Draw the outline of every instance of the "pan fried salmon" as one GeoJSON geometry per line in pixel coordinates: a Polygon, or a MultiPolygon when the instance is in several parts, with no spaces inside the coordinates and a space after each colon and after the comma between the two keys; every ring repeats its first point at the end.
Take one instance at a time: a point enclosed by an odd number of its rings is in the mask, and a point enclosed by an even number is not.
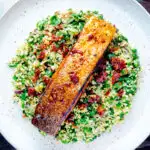
{"type": "Polygon", "coordinates": [[[85,25],[80,35],[78,40],[71,51],[67,55],[63,60],[56,72],[55,72],[44,93],[42,96],[40,101],[36,108],[34,116],[32,120],[32,123],[41,130],[51,135],[56,135],[58,132],[62,124],[65,120],[76,104],[84,90],[88,84],[91,80],[93,72],[100,59],[101,59],[104,53],[114,36],[116,31],[115,27],[109,23],[103,20],[101,20],[94,16],[90,18],[88,22],[85,25]]]}

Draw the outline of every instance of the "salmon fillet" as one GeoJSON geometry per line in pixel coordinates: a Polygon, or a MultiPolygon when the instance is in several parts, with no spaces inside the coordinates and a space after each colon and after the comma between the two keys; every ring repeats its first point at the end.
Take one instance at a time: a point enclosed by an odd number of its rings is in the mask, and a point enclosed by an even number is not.
{"type": "Polygon", "coordinates": [[[56,135],[60,129],[60,127],[74,107],[79,99],[82,93],[90,81],[94,70],[99,61],[102,57],[109,44],[113,38],[116,31],[116,28],[109,23],[103,20],[101,20],[96,17],[91,17],[84,27],[80,35],[78,40],[73,48],[63,60],[59,67],[52,77],[52,79],[48,85],[37,106],[35,112],[35,114],[32,120],[32,124],[33,124],[41,130],[51,135],[56,135]]]}

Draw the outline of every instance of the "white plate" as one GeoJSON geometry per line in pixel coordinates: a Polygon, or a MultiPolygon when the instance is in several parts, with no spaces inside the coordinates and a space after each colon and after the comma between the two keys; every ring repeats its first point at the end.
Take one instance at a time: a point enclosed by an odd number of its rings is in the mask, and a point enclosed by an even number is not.
{"type": "Polygon", "coordinates": [[[25,150],[43,150],[47,149],[66,150],[74,149],[79,150],[79,149],[102,150],[108,149],[115,150],[122,150],[133,149],[139,145],[150,133],[150,96],[150,64],[150,40],[150,18],[147,12],[134,1],[130,0],[61,0],[22,0],[13,6],[0,21],[0,84],[1,82],[0,90],[0,128],[1,132],[7,139],[12,144],[18,149],[25,150]],[[125,119],[124,123],[114,127],[111,133],[106,133],[104,134],[93,142],[88,144],[83,143],[79,143],[66,145],[56,142],[54,138],[49,136],[45,137],[41,136],[36,128],[27,120],[22,118],[20,109],[18,105],[13,103],[12,97],[13,93],[11,82],[12,72],[7,66],[7,62],[15,55],[16,48],[23,43],[25,38],[27,38],[29,32],[33,30],[37,21],[43,18],[57,10],[64,10],[69,8],[78,9],[95,9],[104,14],[105,18],[115,24],[119,28],[122,33],[128,37],[131,44],[138,49],[143,70],[141,74],[141,80],[140,87],[134,99],[132,109],[125,119]]]}

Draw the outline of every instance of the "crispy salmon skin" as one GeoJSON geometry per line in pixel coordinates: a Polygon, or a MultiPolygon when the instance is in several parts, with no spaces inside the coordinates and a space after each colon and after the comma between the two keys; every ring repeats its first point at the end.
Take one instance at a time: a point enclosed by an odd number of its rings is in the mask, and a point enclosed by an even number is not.
{"type": "Polygon", "coordinates": [[[33,124],[41,130],[51,135],[56,135],[58,132],[62,124],[76,104],[91,78],[93,72],[97,64],[102,57],[104,53],[114,36],[116,31],[115,27],[109,23],[103,20],[101,20],[94,16],[90,18],[88,22],[85,25],[80,35],[78,40],[73,48],[63,60],[59,67],[55,73],[52,77],[52,79],[48,85],[39,103],[36,108],[34,116],[32,120],[32,124],[33,124]]]}

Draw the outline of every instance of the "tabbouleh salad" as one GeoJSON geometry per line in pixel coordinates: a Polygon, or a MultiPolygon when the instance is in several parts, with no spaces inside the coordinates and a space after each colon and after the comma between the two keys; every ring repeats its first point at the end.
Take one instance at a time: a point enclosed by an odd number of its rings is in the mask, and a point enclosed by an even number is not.
{"type": "MultiPolygon", "coordinates": [[[[111,131],[112,126],[123,120],[125,115],[129,112],[132,103],[132,99],[137,90],[138,77],[140,70],[140,64],[136,49],[131,48],[126,37],[125,37],[117,30],[115,37],[109,46],[100,64],[95,71],[93,78],[78,102],[76,106],[65,121],[56,137],[59,140],[64,143],[82,141],[88,142],[92,141],[106,131],[111,131]]],[[[23,117],[33,118],[35,108],[39,101],[39,98],[45,89],[50,79],[63,59],[72,48],[75,43],[87,20],[94,15],[103,20],[103,16],[97,11],[89,11],[83,12],[82,10],[77,12],[70,9],[63,13],[57,12],[52,16],[50,16],[38,22],[35,30],[29,34],[29,36],[23,46],[18,49],[16,55],[9,64],[9,68],[14,68],[15,72],[13,76],[13,83],[15,91],[14,97],[15,101],[19,103],[23,113],[23,117]]],[[[45,135],[45,133],[41,131],[41,133],[45,135]]]]}

